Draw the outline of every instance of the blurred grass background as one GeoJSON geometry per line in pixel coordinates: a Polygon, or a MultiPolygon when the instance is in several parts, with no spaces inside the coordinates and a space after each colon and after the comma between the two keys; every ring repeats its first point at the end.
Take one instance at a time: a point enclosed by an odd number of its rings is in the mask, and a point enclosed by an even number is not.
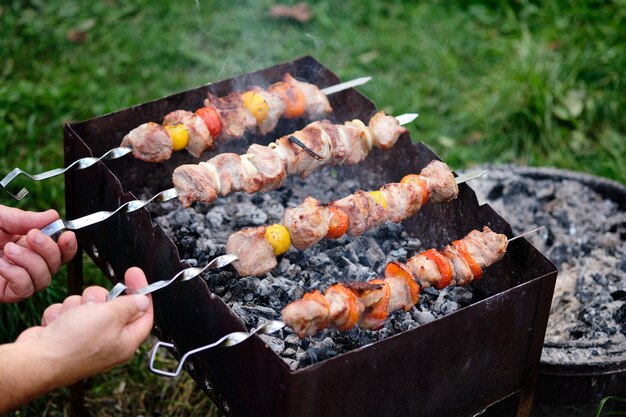
{"type": "MultiPolygon", "coordinates": [[[[62,123],[84,120],[200,85],[310,54],[346,79],[370,74],[375,79],[360,89],[389,113],[420,112],[420,117],[410,128],[413,138],[424,141],[457,170],[488,162],[548,166],[583,171],[626,183],[626,119],[623,113],[626,101],[626,1],[558,0],[534,1],[491,1],[483,0],[414,2],[410,1],[332,0],[309,2],[313,18],[307,23],[271,18],[268,13],[275,1],[194,1],[138,0],[134,1],[4,0],[0,3],[0,165],[3,176],[16,166],[34,173],[63,166],[62,123]]],[[[130,364],[90,380],[86,403],[92,415],[219,415],[187,376],[172,381],[148,374],[145,359],[146,344],[130,364]]],[[[63,271],[46,291],[24,303],[0,306],[0,343],[12,341],[23,328],[37,323],[44,307],[67,296],[63,271]]],[[[63,181],[59,178],[42,183],[21,182],[29,187],[31,195],[19,204],[3,194],[0,203],[31,210],[56,209],[63,214],[63,181]]],[[[16,411],[15,415],[61,416],[67,414],[68,391],[60,390],[16,411]]],[[[87,266],[91,283],[107,284],[94,266],[87,266]]]]}

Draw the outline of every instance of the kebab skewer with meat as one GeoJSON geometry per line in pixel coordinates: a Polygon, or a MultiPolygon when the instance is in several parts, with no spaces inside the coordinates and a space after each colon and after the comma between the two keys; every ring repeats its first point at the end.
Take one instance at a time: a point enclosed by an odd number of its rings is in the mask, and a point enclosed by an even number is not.
{"type": "Polygon", "coordinates": [[[337,239],[346,233],[350,236],[359,236],[371,229],[387,221],[400,222],[416,214],[428,200],[436,203],[452,201],[458,194],[458,187],[454,175],[445,163],[436,160],[431,162],[417,175],[413,174],[405,176],[399,183],[388,183],[376,191],[368,192],[361,190],[341,199],[325,204],[311,197],[307,197],[302,205],[287,209],[280,224],[243,229],[231,235],[227,241],[226,252],[239,258],[233,264],[239,275],[244,276],[265,274],[277,266],[277,256],[284,254],[292,244],[297,250],[303,250],[315,244],[324,238],[337,239]]]}
{"type": "Polygon", "coordinates": [[[341,125],[324,120],[311,123],[301,130],[280,138],[266,146],[254,144],[249,147],[246,154],[224,153],[198,164],[181,165],[173,171],[173,183],[182,205],[186,207],[195,201],[209,202],[235,191],[245,191],[249,193],[273,190],[280,187],[284,182],[287,175],[298,174],[303,178],[325,165],[355,164],[363,160],[373,148],[387,149],[393,146],[401,134],[407,132],[395,117],[379,112],[370,119],[368,126],[359,120],[348,121],[341,125]]]}
{"type": "Polygon", "coordinates": [[[313,122],[300,131],[283,137],[266,146],[255,144],[251,145],[246,154],[224,153],[199,164],[181,165],[174,170],[173,177],[174,187],[157,193],[149,199],[128,201],[112,211],[100,211],[70,221],[59,219],[43,228],[42,231],[49,236],[57,236],[64,230],[77,230],[105,220],[118,213],[130,213],[138,210],[153,202],[164,202],[178,197],[183,207],[187,207],[194,201],[210,202],[233,191],[245,191],[249,193],[272,190],[280,187],[286,179],[287,174],[299,174],[304,177],[325,165],[355,164],[364,159],[372,148],[388,149],[394,145],[398,139],[406,130],[402,125],[415,119],[416,114],[405,114],[395,117],[379,112],[371,118],[367,126],[360,120],[347,121],[342,125],[335,125],[327,120],[313,122]]]}
{"type": "Polygon", "coordinates": [[[216,141],[224,141],[241,138],[247,133],[255,130],[265,135],[273,130],[281,118],[289,119],[303,117],[313,120],[322,118],[329,114],[332,110],[326,94],[315,85],[297,80],[287,72],[283,81],[272,84],[266,89],[256,86],[251,87],[242,93],[233,92],[221,98],[209,93],[202,107],[193,112],[182,110],[173,111],[165,116],[162,124],[150,122],[141,125],[129,132],[123,139],[120,146],[132,148],[133,155],[137,158],[149,162],[157,162],[169,159],[173,151],[185,149],[195,157],[199,157],[204,151],[214,149],[216,141]]]}
{"type": "Polygon", "coordinates": [[[453,242],[440,251],[431,249],[410,258],[406,263],[392,262],[387,265],[384,272],[384,278],[371,280],[367,282],[349,282],[332,284],[323,294],[318,290],[305,294],[303,298],[287,305],[282,311],[282,319],[300,338],[314,334],[323,329],[330,328],[346,331],[356,326],[366,329],[376,330],[383,326],[389,314],[400,309],[409,310],[417,303],[420,289],[432,286],[438,290],[450,285],[467,285],[473,281],[481,278],[484,269],[498,261],[504,256],[509,241],[505,235],[496,233],[485,226],[482,231],[474,230],[462,239],[453,242]]]}

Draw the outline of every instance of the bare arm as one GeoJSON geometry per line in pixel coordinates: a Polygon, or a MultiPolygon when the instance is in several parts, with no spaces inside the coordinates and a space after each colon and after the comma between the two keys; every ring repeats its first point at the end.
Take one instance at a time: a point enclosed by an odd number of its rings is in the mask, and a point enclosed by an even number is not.
{"type": "MultiPolygon", "coordinates": [[[[54,389],[71,384],[81,379],[107,370],[128,360],[151,331],[153,316],[151,298],[142,295],[124,296],[105,303],[107,291],[101,287],[89,287],[79,296],[70,296],[63,303],[50,306],[44,313],[41,326],[33,327],[23,332],[14,343],[0,346],[0,414],[7,412],[54,389]]],[[[126,274],[126,283],[131,288],[138,288],[147,284],[143,271],[132,267],[126,274]]]]}

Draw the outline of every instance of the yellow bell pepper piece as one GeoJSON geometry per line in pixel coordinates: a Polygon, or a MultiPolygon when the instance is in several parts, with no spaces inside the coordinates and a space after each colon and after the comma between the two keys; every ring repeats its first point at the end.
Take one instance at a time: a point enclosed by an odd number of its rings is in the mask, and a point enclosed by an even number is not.
{"type": "Polygon", "coordinates": [[[269,113],[269,106],[265,100],[262,95],[257,92],[253,91],[248,91],[241,94],[244,106],[255,118],[258,124],[261,124],[268,117],[269,113]]]}
{"type": "Polygon", "coordinates": [[[278,224],[274,224],[267,227],[265,233],[265,237],[268,242],[272,246],[274,254],[277,256],[281,255],[287,252],[291,244],[291,240],[289,232],[287,228],[282,225],[278,224]]]}
{"type": "Polygon", "coordinates": [[[387,203],[385,198],[381,191],[370,191],[369,194],[373,197],[375,201],[382,205],[386,210],[388,208],[387,203]]]}
{"type": "Polygon", "coordinates": [[[168,132],[172,140],[173,146],[173,150],[176,151],[184,149],[187,145],[189,137],[188,132],[184,124],[181,123],[173,125],[169,125],[163,126],[168,132]]]}

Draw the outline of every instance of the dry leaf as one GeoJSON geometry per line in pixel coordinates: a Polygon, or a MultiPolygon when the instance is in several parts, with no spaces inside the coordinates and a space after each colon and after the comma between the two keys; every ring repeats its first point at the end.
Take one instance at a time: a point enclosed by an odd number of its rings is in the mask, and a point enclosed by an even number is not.
{"type": "Polygon", "coordinates": [[[305,23],[312,19],[312,14],[310,9],[307,3],[302,2],[296,4],[292,6],[288,6],[279,4],[272,6],[269,15],[274,18],[288,18],[293,19],[301,23],[305,23]]]}
{"type": "Polygon", "coordinates": [[[69,29],[67,33],[67,38],[70,42],[79,43],[84,43],[87,39],[87,33],[84,31],[77,29],[69,29]]]}

